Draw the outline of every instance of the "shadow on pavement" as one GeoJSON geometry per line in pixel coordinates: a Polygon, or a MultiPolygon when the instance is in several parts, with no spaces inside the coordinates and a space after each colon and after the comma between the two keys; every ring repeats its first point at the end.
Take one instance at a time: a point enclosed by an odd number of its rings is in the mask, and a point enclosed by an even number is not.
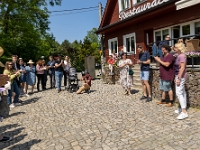
{"type": "Polygon", "coordinates": [[[134,94],[139,93],[139,90],[133,90],[135,89],[131,90],[131,94],[134,94]]]}
{"type": "Polygon", "coordinates": [[[22,105],[26,105],[37,102],[41,97],[34,97],[27,100],[24,100],[22,103],[22,105]]]}
{"type": "Polygon", "coordinates": [[[13,113],[7,117],[5,118],[17,116],[21,114],[25,114],[25,112],[15,112],[17,113],[13,113]]]}
{"type": "Polygon", "coordinates": [[[4,136],[8,136],[13,137],[13,140],[9,142],[0,142],[0,149],[7,149],[12,150],[17,149],[30,150],[31,146],[33,146],[33,145],[38,143],[42,141],[39,138],[38,140],[36,139],[31,140],[24,143],[20,143],[27,135],[28,134],[24,134],[18,135],[26,128],[21,127],[17,124],[12,124],[14,125],[9,125],[1,126],[0,129],[1,134],[0,132],[0,134],[4,136]],[[10,131],[5,131],[8,130],[10,131]],[[17,145],[14,145],[15,144],[17,145]]]}

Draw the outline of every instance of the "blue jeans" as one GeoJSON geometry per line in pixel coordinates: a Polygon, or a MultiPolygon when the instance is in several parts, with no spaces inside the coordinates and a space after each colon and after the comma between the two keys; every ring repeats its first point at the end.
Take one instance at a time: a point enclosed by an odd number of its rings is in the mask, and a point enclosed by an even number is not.
{"type": "Polygon", "coordinates": [[[12,84],[11,85],[11,90],[8,90],[7,102],[9,105],[12,104],[12,94],[14,91],[15,95],[13,103],[18,103],[18,99],[20,94],[20,90],[18,86],[16,81],[14,80],[12,84]]]}
{"type": "Polygon", "coordinates": [[[164,56],[163,55],[162,50],[159,50],[158,48],[157,53],[157,54],[160,58],[164,56]]]}
{"type": "Polygon", "coordinates": [[[61,83],[63,75],[63,72],[57,71],[55,71],[56,85],[59,91],[60,89],[61,91],[61,83]]]}

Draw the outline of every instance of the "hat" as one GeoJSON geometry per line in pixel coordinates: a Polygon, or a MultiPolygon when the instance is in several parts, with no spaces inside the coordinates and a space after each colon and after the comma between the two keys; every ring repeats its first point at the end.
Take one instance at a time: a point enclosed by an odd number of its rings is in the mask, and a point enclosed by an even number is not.
{"type": "Polygon", "coordinates": [[[35,63],[31,60],[30,59],[28,63],[27,61],[27,64],[31,64],[35,63]]]}
{"type": "Polygon", "coordinates": [[[2,47],[0,47],[0,57],[3,55],[4,51],[2,47]]]}

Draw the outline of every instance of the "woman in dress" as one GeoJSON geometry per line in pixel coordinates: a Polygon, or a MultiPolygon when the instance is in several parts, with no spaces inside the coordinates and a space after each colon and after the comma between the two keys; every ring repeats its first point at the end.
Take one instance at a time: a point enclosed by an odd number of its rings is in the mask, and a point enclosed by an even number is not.
{"type": "Polygon", "coordinates": [[[13,63],[11,61],[7,61],[5,65],[5,68],[3,73],[4,75],[8,75],[10,78],[11,85],[11,89],[8,90],[7,101],[8,104],[10,108],[12,108],[16,106],[17,105],[21,105],[18,100],[20,93],[19,86],[18,88],[17,82],[17,78],[20,77],[20,73],[19,69],[17,72],[14,68],[13,70],[13,63]],[[15,93],[14,95],[14,99],[12,103],[12,95],[13,91],[15,93]]]}
{"type": "Polygon", "coordinates": [[[64,65],[64,85],[66,90],[67,83],[67,79],[69,68],[71,67],[71,63],[69,57],[67,56],[65,56],[64,65]]]}
{"type": "Polygon", "coordinates": [[[175,110],[175,114],[176,113],[180,115],[176,118],[179,119],[179,120],[187,118],[188,116],[186,109],[187,105],[187,97],[185,89],[185,84],[187,73],[186,75],[186,70],[187,58],[185,54],[183,53],[185,49],[184,48],[181,43],[176,43],[174,49],[175,51],[178,55],[175,62],[175,84],[176,94],[178,99],[181,106],[181,110],[175,110]]]}
{"type": "Polygon", "coordinates": [[[125,91],[124,95],[125,94],[126,96],[126,94],[130,95],[132,93],[130,92],[133,81],[132,75],[129,75],[129,69],[133,64],[131,60],[129,59],[127,59],[127,54],[123,52],[121,55],[121,59],[118,64],[118,65],[120,69],[120,84],[121,84],[125,91]]]}
{"type": "MultiPolygon", "coordinates": [[[[26,73],[24,64],[23,59],[19,59],[20,71],[21,74],[19,79],[20,83],[20,87],[21,85],[20,90],[22,91],[20,91],[22,96],[24,94],[26,93],[24,91],[25,87],[26,77],[26,73]]],[[[28,96],[27,94],[26,96],[28,96]]]]}
{"type": "Polygon", "coordinates": [[[36,81],[36,74],[35,76],[36,69],[34,65],[33,66],[34,62],[32,60],[28,60],[30,61],[26,63],[30,65],[25,67],[27,68],[25,68],[26,70],[26,88],[25,92],[27,95],[28,85],[30,85],[32,87],[31,92],[32,94],[33,92],[36,81]]]}

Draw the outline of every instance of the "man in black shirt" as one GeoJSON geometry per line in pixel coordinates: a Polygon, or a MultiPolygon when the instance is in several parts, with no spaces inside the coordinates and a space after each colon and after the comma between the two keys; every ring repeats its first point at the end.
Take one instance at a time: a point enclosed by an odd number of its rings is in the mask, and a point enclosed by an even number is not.
{"type": "Polygon", "coordinates": [[[61,83],[63,75],[63,70],[64,64],[62,59],[61,61],[61,57],[60,54],[55,62],[55,71],[56,85],[58,89],[58,94],[61,90],[61,83]]]}

